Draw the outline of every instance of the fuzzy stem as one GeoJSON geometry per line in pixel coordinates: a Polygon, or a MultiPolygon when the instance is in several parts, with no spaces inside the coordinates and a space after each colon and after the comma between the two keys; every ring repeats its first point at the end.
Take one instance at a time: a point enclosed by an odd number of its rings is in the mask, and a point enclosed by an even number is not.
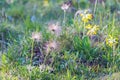
{"type": "MultiPolygon", "coordinates": [[[[115,46],[114,44],[113,47],[113,57],[112,55],[113,59],[113,65],[117,65],[116,64],[115,59],[116,57],[115,46]]],[[[112,70],[115,71],[115,69],[112,70]]],[[[113,67],[114,67],[115,66],[113,66],[113,67]]]]}
{"type": "Polygon", "coordinates": [[[32,60],[34,53],[34,39],[32,42],[32,50],[31,57],[31,61],[30,62],[32,66],[32,60]]]}
{"type": "Polygon", "coordinates": [[[98,0],[95,0],[94,12],[95,13],[98,0]]]}
{"type": "Polygon", "coordinates": [[[85,23],[84,21],[83,31],[83,35],[82,40],[85,36],[85,23]]]}
{"type": "Polygon", "coordinates": [[[65,9],[64,11],[64,15],[63,22],[63,26],[65,26],[66,18],[65,19],[66,13],[65,9]]]}

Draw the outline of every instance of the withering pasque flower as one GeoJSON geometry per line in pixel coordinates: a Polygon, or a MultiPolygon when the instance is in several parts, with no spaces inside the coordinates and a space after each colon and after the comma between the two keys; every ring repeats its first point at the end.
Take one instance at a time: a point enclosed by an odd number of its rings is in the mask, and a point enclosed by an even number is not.
{"type": "Polygon", "coordinates": [[[42,40],[42,34],[39,32],[32,32],[32,37],[31,37],[33,40],[38,42],[42,40]]]}
{"type": "Polygon", "coordinates": [[[56,41],[49,41],[44,44],[44,49],[46,53],[50,53],[51,51],[55,51],[59,49],[59,43],[56,41]]]}
{"type": "Polygon", "coordinates": [[[61,27],[58,22],[56,23],[49,23],[48,26],[48,30],[53,34],[57,36],[59,36],[60,35],[62,30],[61,27]]]}

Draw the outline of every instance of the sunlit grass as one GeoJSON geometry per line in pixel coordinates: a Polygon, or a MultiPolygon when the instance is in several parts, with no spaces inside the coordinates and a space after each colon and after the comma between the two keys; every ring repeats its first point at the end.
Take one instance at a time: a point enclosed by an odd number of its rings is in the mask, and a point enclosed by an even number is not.
{"type": "Polygon", "coordinates": [[[102,0],[96,0],[96,2],[91,2],[87,0],[72,0],[72,2],[65,0],[45,0],[41,1],[33,0],[9,0],[0,1],[0,41],[0,80],[86,80],[84,79],[93,80],[105,80],[114,79],[112,80],[119,79],[120,65],[120,16],[119,12],[120,6],[119,7],[120,2],[117,0],[112,1],[106,0],[106,3],[102,0]]]}

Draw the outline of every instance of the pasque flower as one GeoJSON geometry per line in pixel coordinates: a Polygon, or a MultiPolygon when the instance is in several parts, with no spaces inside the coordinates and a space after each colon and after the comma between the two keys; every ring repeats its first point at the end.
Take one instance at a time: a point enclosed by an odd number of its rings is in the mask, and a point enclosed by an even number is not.
{"type": "Polygon", "coordinates": [[[55,51],[59,49],[59,43],[56,41],[49,41],[44,44],[44,49],[46,53],[50,53],[51,51],[55,51]]]}
{"type": "Polygon", "coordinates": [[[69,2],[64,2],[61,7],[61,8],[63,11],[67,11],[70,7],[71,5],[71,1],[67,1],[69,2]]]}
{"type": "Polygon", "coordinates": [[[60,25],[58,24],[60,23],[49,23],[48,26],[48,31],[57,36],[59,36],[60,35],[62,30],[60,25]]]}
{"type": "Polygon", "coordinates": [[[31,38],[35,41],[40,42],[38,41],[42,40],[42,34],[39,32],[32,32],[32,37],[31,38]]]}

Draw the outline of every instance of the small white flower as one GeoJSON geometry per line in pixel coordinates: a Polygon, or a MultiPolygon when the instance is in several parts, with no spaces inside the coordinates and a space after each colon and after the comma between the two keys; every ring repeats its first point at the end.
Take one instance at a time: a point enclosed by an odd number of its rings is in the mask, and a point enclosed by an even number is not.
{"type": "Polygon", "coordinates": [[[40,72],[44,72],[46,69],[46,65],[42,64],[43,65],[39,65],[40,72]]]}
{"type": "Polygon", "coordinates": [[[25,66],[27,67],[27,69],[29,72],[33,70],[32,69],[35,67],[30,65],[29,65],[25,66]]]}

